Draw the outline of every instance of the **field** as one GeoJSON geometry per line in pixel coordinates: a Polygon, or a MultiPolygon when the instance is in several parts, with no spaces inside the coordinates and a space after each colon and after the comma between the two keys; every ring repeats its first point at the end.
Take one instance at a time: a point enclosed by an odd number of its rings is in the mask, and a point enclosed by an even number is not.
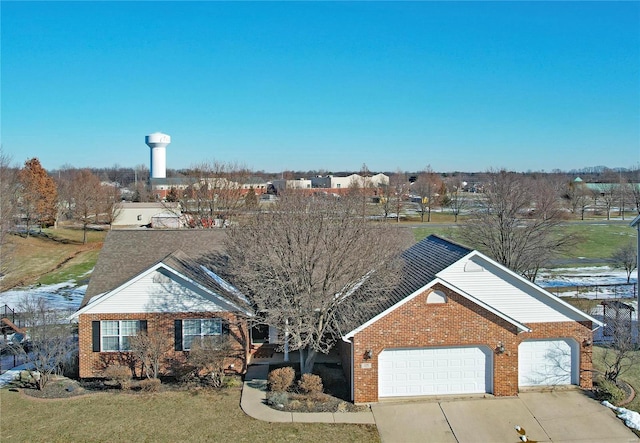
{"type": "MultiPolygon", "coordinates": [[[[591,265],[606,265],[610,263],[609,259],[615,250],[627,243],[635,244],[637,232],[626,223],[612,222],[590,222],[573,222],[564,224],[559,228],[559,232],[574,235],[577,239],[576,244],[566,253],[561,255],[556,259],[568,261],[567,265],[584,265],[584,261],[579,264],[579,260],[587,259],[591,265]]],[[[426,223],[415,226],[413,232],[417,241],[431,234],[439,235],[458,242],[463,242],[457,234],[458,225],[453,224],[435,224],[426,223]]]]}
{"type": "Polygon", "coordinates": [[[72,399],[56,400],[33,399],[16,392],[0,390],[2,440],[15,442],[126,441],[174,442],[187,440],[193,442],[217,441],[242,442],[280,442],[285,441],[306,442],[329,441],[354,442],[378,442],[379,438],[375,425],[363,425],[301,423],[281,424],[259,421],[246,416],[239,407],[240,388],[230,388],[222,392],[199,391],[166,392],[142,395],[123,393],[112,394],[102,393],[72,399]]]}
{"type": "MultiPolygon", "coordinates": [[[[16,286],[24,286],[32,284],[52,284],[70,281],[74,281],[78,284],[86,283],[89,273],[95,264],[107,231],[95,230],[89,231],[87,244],[82,244],[82,230],[70,228],[43,229],[43,235],[26,237],[16,235],[10,237],[10,244],[2,250],[2,265],[5,278],[0,281],[0,292],[16,286]]],[[[576,235],[580,239],[570,252],[558,258],[572,265],[571,261],[579,262],[578,258],[589,260],[591,265],[606,265],[613,251],[627,242],[635,242],[636,230],[629,227],[627,223],[613,222],[589,222],[570,222],[561,227],[562,231],[576,235]]],[[[445,214],[432,214],[432,223],[401,223],[400,226],[411,228],[417,242],[432,233],[457,241],[461,241],[456,233],[459,224],[444,221],[445,214]]]]}

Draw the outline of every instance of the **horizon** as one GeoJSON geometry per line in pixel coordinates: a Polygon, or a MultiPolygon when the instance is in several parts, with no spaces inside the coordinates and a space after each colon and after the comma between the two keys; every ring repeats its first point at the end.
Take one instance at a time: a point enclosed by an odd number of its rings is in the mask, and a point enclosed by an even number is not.
{"type": "Polygon", "coordinates": [[[581,171],[599,165],[628,169],[640,163],[640,2],[184,2],[1,2],[2,72],[2,150],[19,165],[36,156],[46,170],[57,170],[64,166],[106,168],[124,164],[149,166],[149,151],[143,137],[159,130],[172,136],[172,143],[167,148],[167,169],[180,170],[208,160],[242,164],[255,171],[359,171],[363,163],[375,171],[419,171],[430,165],[434,171],[455,172],[505,169],[521,172],[581,171]]]}

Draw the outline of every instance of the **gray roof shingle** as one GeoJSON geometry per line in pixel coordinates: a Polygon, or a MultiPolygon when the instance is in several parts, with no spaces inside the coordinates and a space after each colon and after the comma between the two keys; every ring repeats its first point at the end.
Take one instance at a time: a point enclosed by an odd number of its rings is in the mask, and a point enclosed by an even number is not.
{"type": "MultiPolygon", "coordinates": [[[[84,307],[93,296],[112,290],[166,258],[171,254],[179,250],[191,260],[205,263],[214,255],[223,251],[223,241],[227,233],[221,229],[209,229],[205,230],[116,230],[109,231],[93,272],[84,299],[79,307],[84,307]]],[[[177,260],[174,256],[172,264],[177,265],[177,260]]]]}
{"type": "Polygon", "coordinates": [[[393,306],[411,294],[425,286],[436,278],[436,274],[448,267],[470,253],[473,250],[435,235],[431,235],[403,251],[400,256],[403,261],[401,273],[398,283],[390,290],[381,295],[374,308],[358,321],[345,325],[347,331],[351,331],[393,306]]]}

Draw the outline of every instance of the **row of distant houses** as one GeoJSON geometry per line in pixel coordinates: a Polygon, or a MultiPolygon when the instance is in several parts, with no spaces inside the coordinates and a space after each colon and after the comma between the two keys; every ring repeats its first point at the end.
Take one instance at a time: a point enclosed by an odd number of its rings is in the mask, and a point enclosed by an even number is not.
{"type": "Polygon", "coordinates": [[[151,188],[154,196],[159,200],[164,200],[172,189],[183,191],[191,187],[199,188],[206,185],[210,188],[229,189],[240,190],[243,194],[252,189],[258,195],[267,193],[271,190],[276,192],[288,189],[332,189],[337,190],[357,187],[362,188],[375,188],[389,184],[389,177],[381,173],[370,176],[364,176],[357,174],[353,174],[346,176],[340,176],[328,175],[309,178],[264,180],[258,177],[249,177],[238,180],[234,180],[218,177],[212,177],[196,179],[192,177],[157,178],[151,178],[151,188]]]}

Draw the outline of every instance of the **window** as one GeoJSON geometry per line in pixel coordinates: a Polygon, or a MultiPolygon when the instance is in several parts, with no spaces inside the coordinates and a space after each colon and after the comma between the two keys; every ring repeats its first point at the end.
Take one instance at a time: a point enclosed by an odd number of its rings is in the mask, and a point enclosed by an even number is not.
{"type": "Polygon", "coordinates": [[[198,339],[207,336],[216,336],[222,334],[222,320],[218,318],[213,318],[209,319],[187,319],[182,322],[183,335],[182,340],[182,350],[189,350],[194,339],[198,339]]]}
{"type": "Polygon", "coordinates": [[[130,337],[137,335],[140,330],[140,322],[136,320],[108,320],[106,321],[101,321],[101,335],[102,351],[126,351],[130,350],[130,337]]]}

